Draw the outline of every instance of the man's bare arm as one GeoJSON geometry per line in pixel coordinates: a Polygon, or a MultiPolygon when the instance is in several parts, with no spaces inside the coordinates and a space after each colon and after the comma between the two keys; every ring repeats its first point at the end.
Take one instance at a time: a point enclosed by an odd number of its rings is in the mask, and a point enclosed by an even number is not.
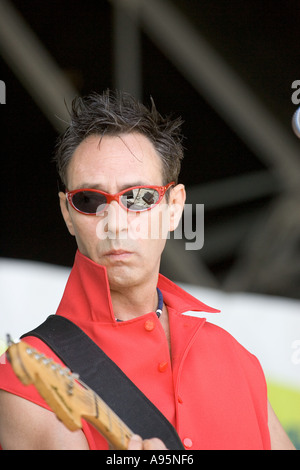
{"type": "MultiPolygon", "coordinates": [[[[56,417],[53,413],[37,405],[19,397],[1,390],[0,391],[0,442],[3,449],[12,450],[56,450],[69,449],[88,450],[88,444],[83,432],[81,430],[73,432],[69,431],[56,417]]],[[[271,439],[271,446],[273,450],[281,449],[290,450],[294,450],[295,448],[282,427],[272,408],[269,403],[268,411],[269,419],[269,427],[271,439]]],[[[144,442],[140,438],[136,438],[130,443],[129,449],[160,449],[165,448],[162,442],[155,439],[144,442]]]]}
{"type": "Polygon", "coordinates": [[[278,419],[276,415],[269,402],[268,403],[268,423],[271,441],[271,450],[296,450],[286,433],[278,419]]]}
{"type": "Polygon", "coordinates": [[[88,444],[83,432],[80,430],[73,432],[69,431],[56,417],[53,413],[35,404],[24,399],[4,391],[0,389],[0,443],[3,449],[10,450],[88,450],[88,444]]]}

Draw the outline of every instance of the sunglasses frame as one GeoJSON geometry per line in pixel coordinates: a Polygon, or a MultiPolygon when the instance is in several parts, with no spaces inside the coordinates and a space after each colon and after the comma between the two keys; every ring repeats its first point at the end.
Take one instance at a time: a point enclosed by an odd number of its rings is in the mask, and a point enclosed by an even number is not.
{"type": "Polygon", "coordinates": [[[136,213],[143,212],[150,210],[156,206],[160,203],[167,190],[173,185],[175,185],[175,182],[171,182],[164,186],[156,186],[150,185],[134,186],[127,188],[115,194],[110,194],[103,191],[97,189],[83,188],[77,189],[70,191],[66,190],[66,198],[70,205],[78,212],[85,215],[92,215],[94,216],[103,212],[112,201],[117,201],[119,205],[127,211],[136,213]],[[158,192],[159,196],[158,200],[152,205],[150,207],[139,210],[132,210],[121,203],[121,196],[127,192],[134,189],[141,189],[145,188],[154,189],[158,192]],[[74,195],[78,193],[85,191],[94,192],[106,196],[106,203],[102,211],[89,213],[82,211],[75,206],[72,199],[74,195]]]}

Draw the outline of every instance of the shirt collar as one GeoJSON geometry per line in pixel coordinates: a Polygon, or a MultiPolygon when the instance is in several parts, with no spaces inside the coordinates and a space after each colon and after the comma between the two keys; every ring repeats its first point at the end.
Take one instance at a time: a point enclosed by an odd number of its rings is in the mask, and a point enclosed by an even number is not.
{"type": "Polygon", "coordinates": [[[160,274],[159,275],[158,286],[162,292],[165,304],[169,306],[177,311],[177,313],[181,313],[189,311],[194,311],[212,313],[219,313],[220,310],[211,307],[202,302],[190,294],[173,282],[167,278],[160,274]]]}
{"type": "MultiPolygon", "coordinates": [[[[107,322],[115,321],[106,269],[105,267],[96,263],[82,254],[77,250],[73,267],[66,285],[63,296],[58,308],[57,313],[70,318],[80,318],[88,321],[107,322]]],[[[211,313],[215,313],[220,311],[206,305],[160,274],[158,282],[158,286],[162,292],[165,304],[179,313],[190,311],[202,311],[211,313]]]]}

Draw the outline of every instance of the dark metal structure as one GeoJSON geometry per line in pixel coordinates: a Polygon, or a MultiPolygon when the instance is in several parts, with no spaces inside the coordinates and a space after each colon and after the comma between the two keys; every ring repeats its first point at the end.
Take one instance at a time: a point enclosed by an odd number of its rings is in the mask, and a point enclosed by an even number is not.
{"type": "Polygon", "coordinates": [[[118,0],[90,2],[0,0],[0,50],[2,57],[0,79],[6,83],[7,101],[1,108],[2,179],[1,194],[2,205],[1,256],[27,258],[60,264],[71,264],[74,250],[56,208],[55,172],[51,160],[55,136],[64,129],[68,117],[66,107],[75,95],[111,88],[125,89],[146,102],[151,94],[162,113],[181,114],[185,120],[186,156],[181,179],[187,186],[189,204],[205,204],[205,241],[202,250],[185,250],[185,240],[169,240],[162,264],[162,272],[180,281],[232,290],[251,291],[300,298],[300,143],[292,129],[291,120],[297,105],[291,101],[293,81],[300,79],[299,62],[299,24],[300,8],[295,0],[287,3],[213,0],[118,0]]]}

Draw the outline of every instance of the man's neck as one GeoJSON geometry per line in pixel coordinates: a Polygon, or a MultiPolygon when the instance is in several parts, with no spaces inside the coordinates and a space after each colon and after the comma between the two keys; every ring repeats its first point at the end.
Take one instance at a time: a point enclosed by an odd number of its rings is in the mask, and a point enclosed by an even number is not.
{"type": "Polygon", "coordinates": [[[158,296],[156,286],[149,287],[141,287],[119,290],[111,290],[111,298],[114,312],[117,319],[124,321],[132,319],[153,311],[156,311],[158,304],[158,296]]]}
{"type": "MultiPolygon", "coordinates": [[[[116,319],[122,321],[133,319],[152,311],[156,311],[158,304],[158,296],[156,286],[150,290],[144,291],[141,289],[130,289],[130,291],[125,292],[115,291],[111,290],[111,298],[116,319]]],[[[171,358],[171,352],[170,337],[168,311],[164,303],[162,309],[162,313],[160,317],[160,322],[165,333],[169,349],[170,356],[171,358]]]]}

